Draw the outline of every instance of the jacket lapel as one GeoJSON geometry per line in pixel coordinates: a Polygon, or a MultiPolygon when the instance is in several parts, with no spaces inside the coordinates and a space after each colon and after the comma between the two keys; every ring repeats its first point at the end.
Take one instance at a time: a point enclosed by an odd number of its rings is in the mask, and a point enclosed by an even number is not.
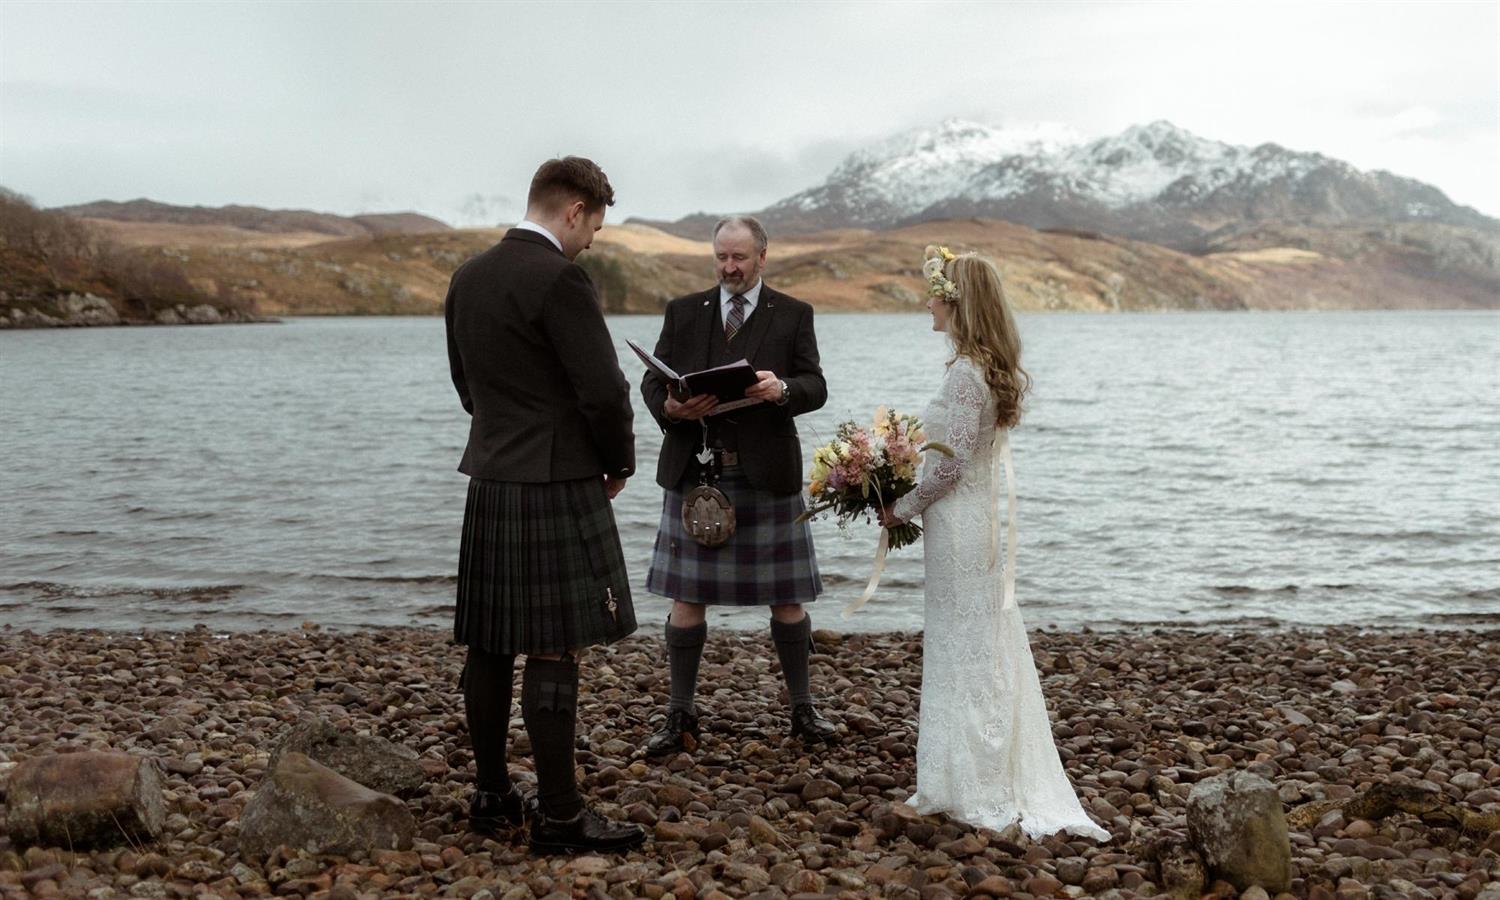
{"type": "Polygon", "coordinates": [[[777,303],[777,294],[763,284],[758,303],[747,324],[749,330],[744,343],[745,350],[744,359],[753,360],[758,349],[769,328],[777,303]]]}
{"type": "Polygon", "coordinates": [[[686,371],[701,371],[711,367],[712,349],[714,345],[715,329],[719,329],[719,339],[722,344],[722,330],[719,324],[719,311],[718,306],[719,290],[717,286],[703,294],[697,308],[701,318],[698,330],[699,339],[694,349],[697,365],[686,371]]]}

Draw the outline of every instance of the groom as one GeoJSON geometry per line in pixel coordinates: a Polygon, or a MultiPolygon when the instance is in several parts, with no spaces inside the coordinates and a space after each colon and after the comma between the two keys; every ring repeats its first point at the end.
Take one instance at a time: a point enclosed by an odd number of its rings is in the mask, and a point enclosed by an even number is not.
{"type": "Polygon", "coordinates": [[[823,407],[827,393],[814,332],[812,307],[765,285],[761,279],[768,243],[765,229],[751,216],[721,219],[713,233],[717,286],[669,302],[654,355],[679,372],[689,373],[745,359],[757,370],[758,382],[745,392],[757,405],[710,416],[717,398],[710,396],[676,397],[663,379],[648,369],[641,387],[645,401],[664,433],[656,480],[664,490],[663,510],[647,582],[647,590],[673,600],[665,631],[672,697],[664,725],[645,742],[646,755],[659,756],[682,751],[699,729],[694,699],[699,665],[706,640],[706,606],[770,606],[770,629],[791,699],[791,735],[810,741],[832,740],[836,727],[816,713],[809,685],[810,621],[802,606],[822,590],[808,525],[796,520],[803,511],[801,450],[794,417],[823,407]],[[738,528],[725,544],[711,547],[694,539],[682,521],[683,497],[701,483],[717,487],[733,505],[738,528]]]}
{"type": "Polygon", "coordinates": [[[452,278],[445,306],[450,371],[462,405],[473,419],[459,470],[471,477],[460,546],[454,640],[468,647],[462,684],[479,785],[468,811],[471,830],[489,833],[523,824],[523,800],[508,776],[506,752],[515,656],[526,655],[520,706],[535,762],[537,793],[530,817],[530,845],[537,852],[605,852],[629,849],[645,839],[639,826],[617,824],[586,806],[575,785],[574,757],[580,659],[587,646],[615,641],[635,631],[635,619],[611,502],[634,471],[633,409],[591,278],[573,260],[589,246],[615,196],[606,175],[588,159],[568,157],[542,163],[529,187],[526,218],[493,247],[461,265],[452,278]]]}

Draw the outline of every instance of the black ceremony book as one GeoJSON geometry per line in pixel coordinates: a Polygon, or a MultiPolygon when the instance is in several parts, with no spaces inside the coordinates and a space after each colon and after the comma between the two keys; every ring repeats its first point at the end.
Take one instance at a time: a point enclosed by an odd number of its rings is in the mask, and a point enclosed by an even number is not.
{"type": "Polygon", "coordinates": [[[674,398],[680,401],[701,394],[715,395],[719,401],[708,415],[714,415],[764,402],[760,400],[745,397],[745,391],[759,381],[755,369],[747,360],[742,359],[733,363],[684,375],[680,375],[634,340],[627,339],[627,343],[647,367],[667,382],[674,398]]]}

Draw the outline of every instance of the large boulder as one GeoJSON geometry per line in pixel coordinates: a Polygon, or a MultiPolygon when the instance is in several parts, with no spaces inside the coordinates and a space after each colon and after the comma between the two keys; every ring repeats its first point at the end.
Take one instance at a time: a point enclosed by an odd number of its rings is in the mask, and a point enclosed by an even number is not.
{"type": "Polygon", "coordinates": [[[409,849],[417,827],[413,815],[398,798],[372,790],[297,752],[286,752],[258,787],[240,817],[240,846],[246,856],[262,857],[281,845],[318,854],[350,855],[357,851],[368,853],[378,849],[409,849]]]}
{"type": "Polygon", "coordinates": [[[1190,841],[1201,857],[1211,878],[1223,879],[1242,891],[1256,884],[1274,893],[1287,890],[1290,882],[1290,846],[1283,806],[1277,789],[1265,779],[1247,772],[1235,772],[1207,779],[1194,786],[1187,800],[1187,822],[1190,841]]]}
{"type": "Polygon", "coordinates": [[[57,304],[66,319],[72,324],[95,325],[120,325],[120,317],[112,305],[104,298],[91,294],[71,293],[58,299],[57,304]]]}
{"type": "Polygon", "coordinates": [[[218,309],[208,304],[200,304],[184,308],[179,305],[179,311],[186,322],[193,324],[217,324],[225,321],[218,309]]]}
{"type": "Polygon", "coordinates": [[[418,760],[418,754],[409,748],[378,737],[343,732],[324,719],[305,718],[292,727],[273,750],[269,765],[273,771],[285,753],[298,752],[375,791],[400,796],[408,796],[420,790],[427,777],[418,760]]]}
{"type": "Polygon", "coordinates": [[[89,751],[39,757],[22,761],[12,770],[7,787],[6,831],[17,845],[47,845],[69,848],[105,847],[153,840],[160,834],[166,814],[159,773],[152,759],[118,752],[89,751]]]}

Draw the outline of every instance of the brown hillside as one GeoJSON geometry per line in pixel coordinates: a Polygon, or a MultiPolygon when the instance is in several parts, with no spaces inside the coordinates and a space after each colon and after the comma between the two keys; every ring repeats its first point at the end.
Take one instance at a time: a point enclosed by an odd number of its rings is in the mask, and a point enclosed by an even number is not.
{"type": "Polygon", "coordinates": [[[142,247],[184,247],[207,246],[242,247],[276,247],[299,246],[330,241],[330,234],[315,231],[279,232],[255,231],[231,226],[125,221],[84,217],[79,219],[95,231],[121,246],[142,247]]]}
{"type": "MultiPolygon", "coordinates": [[[[1179,309],[1406,308],[1495,308],[1500,302],[1500,248],[1495,237],[1459,227],[1411,223],[1377,229],[1264,229],[1218,238],[1211,253],[1196,256],[1149,243],[1073,231],[1048,232],[994,220],[966,219],[924,223],[886,231],[844,229],[783,239],[772,234],[767,281],[828,311],[916,310],[923,301],[920,265],[924,245],[944,242],[957,251],[979,251],[997,260],[1016,306],[1028,310],[1122,311],[1179,309]]],[[[180,266],[204,294],[222,296],[261,314],[437,314],[453,268],[501,238],[504,229],[468,229],[321,240],[309,231],[270,233],[218,226],[117,222],[110,228],[117,241],[154,250],[180,266]]],[[[713,284],[710,245],[635,223],[606,227],[579,261],[591,272],[608,312],[657,312],[669,299],[713,284]]]]}
{"type": "Polygon", "coordinates": [[[157,248],[122,246],[72,216],[37,208],[28,198],[0,188],[0,328],[17,328],[146,323],[203,323],[253,320],[253,311],[233,298],[193,283],[180,265],[157,248]]]}

